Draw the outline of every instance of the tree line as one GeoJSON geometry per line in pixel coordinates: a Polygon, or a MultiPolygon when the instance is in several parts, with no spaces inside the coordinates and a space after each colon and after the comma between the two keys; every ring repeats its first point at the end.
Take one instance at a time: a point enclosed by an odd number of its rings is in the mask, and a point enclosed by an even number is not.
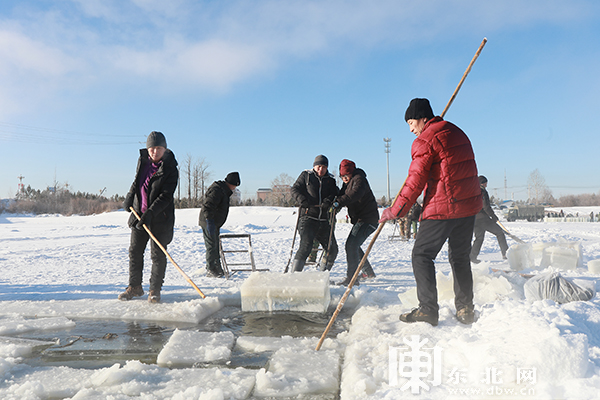
{"type": "MultiPolygon", "coordinates": [[[[123,207],[124,196],[116,195],[109,197],[103,196],[103,192],[96,194],[69,191],[69,184],[62,185],[54,181],[54,185],[43,190],[37,190],[28,186],[19,192],[14,200],[6,201],[0,204],[0,212],[15,213],[78,215],[89,215],[118,210],[123,207]]],[[[180,166],[180,181],[175,196],[175,207],[180,209],[187,208],[200,208],[206,192],[212,182],[211,177],[210,164],[203,158],[195,158],[188,154],[180,166]]],[[[600,206],[600,193],[568,195],[555,199],[541,174],[537,169],[530,174],[528,181],[529,197],[526,201],[517,201],[516,204],[544,204],[559,207],[590,206],[600,206]]],[[[241,193],[237,190],[231,198],[231,206],[271,206],[296,207],[298,203],[292,198],[290,188],[294,182],[293,178],[285,173],[281,173],[270,182],[271,186],[266,196],[241,200],[241,193]]],[[[392,200],[383,196],[378,202],[380,206],[385,207],[389,206],[392,200]]],[[[501,200],[491,195],[491,203],[500,204],[501,200]]]]}

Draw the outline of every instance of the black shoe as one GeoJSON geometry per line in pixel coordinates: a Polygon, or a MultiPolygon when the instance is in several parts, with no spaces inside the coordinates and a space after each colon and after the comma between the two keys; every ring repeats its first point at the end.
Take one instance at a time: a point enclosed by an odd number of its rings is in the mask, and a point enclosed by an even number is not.
{"type": "Polygon", "coordinates": [[[374,272],[369,273],[367,272],[363,272],[360,274],[360,278],[363,279],[374,279],[376,276],[374,272]]]}
{"type": "MultiPolygon", "coordinates": [[[[352,277],[347,277],[342,281],[337,284],[343,286],[348,286],[350,283],[352,279],[352,277]]],[[[353,286],[359,286],[360,284],[358,277],[357,279],[354,283],[353,286]]]]}
{"type": "Polygon", "coordinates": [[[465,306],[457,310],[456,317],[458,321],[464,324],[469,325],[473,323],[475,319],[474,307],[472,306],[465,306]]]}
{"type": "Polygon", "coordinates": [[[482,261],[478,259],[471,259],[471,263],[478,264],[482,261]]]}
{"type": "Polygon", "coordinates": [[[224,273],[223,271],[217,272],[208,270],[206,275],[207,277],[212,278],[222,278],[224,277],[224,273]]]}
{"type": "Polygon", "coordinates": [[[410,323],[419,322],[426,322],[434,326],[438,325],[438,314],[429,314],[424,312],[419,308],[415,308],[409,313],[401,314],[399,318],[402,322],[410,323]]]}

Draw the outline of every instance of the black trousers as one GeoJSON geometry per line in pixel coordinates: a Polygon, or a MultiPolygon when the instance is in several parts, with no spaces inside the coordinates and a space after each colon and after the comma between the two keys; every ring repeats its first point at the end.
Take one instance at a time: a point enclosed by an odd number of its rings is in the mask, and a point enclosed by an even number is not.
{"type": "Polygon", "coordinates": [[[495,235],[497,238],[502,255],[505,256],[509,246],[508,245],[504,232],[498,224],[488,218],[476,218],[473,235],[474,234],[475,238],[472,245],[472,249],[470,255],[471,260],[475,260],[479,254],[485,237],[485,232],[487,231],[495,235]]]}
{"type": "Polygon", "coordinates": [[[446,220],[422,220],[412,253],[412,265],[417,287],[417,295],[419,302],[419,306],[424,312],[437,314],[439,309],[434,261],[445,242],[448,241],[448,258],[452,269],[454,282],[455,304],[457,310],[465,306],[473,306],[473,281],[469,256],[470,254],[475,216],[462,218],[446,220]]]}
{"type": "MultiPolygon", "coordinates": [[[[307,217],[301,217],[298,229],[300,237],[300,242],[298,250],[295,255],[294,259],[305,261],[311,252],[312,251],[313,241],[316,239],[326,251],[328,248],[331,229],[331,224],[327,221],[321,221],[307,217]]],[[[334,231],[331,237],[331,243],[327,254],[326,263],[327,266],[331,267],[334,263],[338,253],[338,248],[334,231]]]]}
{"type": "MultiPolygon", "coordinates": [[[[362,222],[357,222],[350,232],[345,244],[345,248],[347,257],[347,277],[352,277],[356,271],[364,255],[364,251],[360,247],[368,237],[378,228],[374,225],[362,222]]],[[[372,268],[367,258],[363,267],[363,271],[369,273],[373,273],[372,268]]]]}
{"type": "MultiPolygon", "coordinates": [[[[144,252],[149,239],[151,243],[150,250],[152,265],[150,280],[150,290],[160,291],[163,285],[167,262],[167,258],[165,254],[155,242],[150,237],[146,231],[132,228],[131,232],[129,252],[129,286],[138,286],[142,284],[143,277],[144,252]]],[[[150,230],[160,243],[166,250],[168,244],[173,240],[173,228],[170,226],[166,227],[158,225],[159,226],[151,226],[150,230]]]]}

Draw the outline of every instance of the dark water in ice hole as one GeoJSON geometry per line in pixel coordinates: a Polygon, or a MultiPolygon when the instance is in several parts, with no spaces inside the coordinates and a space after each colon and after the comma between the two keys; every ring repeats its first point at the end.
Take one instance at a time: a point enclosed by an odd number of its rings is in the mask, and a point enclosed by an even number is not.
{"type": "MultiPolygon", "coordinates": [[[[76,326],[70,329],[27,333],[17,336],[22,338],[56,342],[58,338],[60,343],[45,349],[36,357],[25,360],[27,364],[35,366],[64,366],[95,369],[109,367],[116,363],[124,364],[128,360],[137,360],[150,364],[156,363],[157,356],[169,339],[175,329],[211,332],[232,331],[236,337],[245,336],[279,337],[283,336],[302,337],[320,337],[332,316],[333,311],[326,314],[299,312],[242,312],[239,307],[226,307],[197,324],[166,322],[140,322],[113,320],[74,319],[76,326]]],[[[240,367],[251,368],[261,368],[265,366],[271,353],[251,353],[242,351],[234,347],[230,360],[225,363],[194,365],[198,367],[216,366],[234,368],[240,367]]],[[[327,337],[334,337],[339,333],[348,329],[353,310],[344,308],[337,318],[327,337]]]]}

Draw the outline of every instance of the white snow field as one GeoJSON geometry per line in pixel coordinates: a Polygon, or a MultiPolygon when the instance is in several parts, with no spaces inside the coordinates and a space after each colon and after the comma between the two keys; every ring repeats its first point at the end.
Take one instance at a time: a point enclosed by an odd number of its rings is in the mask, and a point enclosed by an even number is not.
{"type": "MultiPolygon", "coordinates": [[[[125,210],[92,216],[0,215],[0,399],[257,399],[280,398],[319,399],[472,399],[491,398],[530,399],[597,399],[600,388],[600,302],[596,295],[591,300],[562,303],[547,299],[529,302],[523,290],[529,276],[553,272],[597,291],[599,275],[588,271],[588,262],[600,259],[600,222],[502,222],[514,236],[537,247],[566,242],[581,244],[575,268],[533,265],[519,274],[501,257],[496,238],[487,234],[474,274],[477,321],[469,327],[456,321],[446,245],[436,260],[440,298],[440,323],[436,328],[425,323],[405,324],[397,316],[417,305],[410,259],[413,241],[389,240],[394,226],[386,225],[368,257],[378,277],[355,286],[343,309],[355,310],[342,329],[328,336],[319,352],[314,349],[345,289],[331,284],[328,314],[307,313],[306,321],[317,321],[318,335],[263,335],[280,317],[276,314],[267,322],[265,311],[255,317],[241,311],[241,287],[251,273],[241,271],[228,280],[205,277],[203,237],[197,223],[198,209],[176,210],[175,240],[168,246],[169,254],[207,296],[204,300],[172,265],[168,266],[160,304],[149,304],[146,297],[124,302],[116,297],[127,286],[129,232],[125,210]],[[229,330],[243,315],[248,325],[229,330]],[[94,357],[104,360],[95,365],[94,357]]],[[[222,232],[251,234],[256,267],[282,273],[289,258],[296,220],[295,208],[234,207],[222,232]]],[[[352,225],[338,222],[336,232],[340,253],[329,278],[337,282],[346,277],[344,242],[352,225]]],[[[585,216],[599,208],[565,209],[585,216]]],[[[144,274],[144,291],[148,291],[149,253],[144,274]]]]}

